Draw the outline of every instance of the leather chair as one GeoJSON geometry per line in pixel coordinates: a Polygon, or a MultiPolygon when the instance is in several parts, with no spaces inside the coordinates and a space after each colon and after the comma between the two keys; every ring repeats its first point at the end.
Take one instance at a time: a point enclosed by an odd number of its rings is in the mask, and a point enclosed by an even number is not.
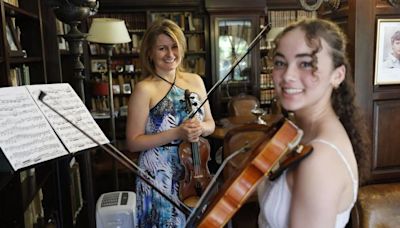
{"type": "Polygon", "coordinates": [[[232,97],[230,101],[228,103],[228,110],[229,116],[252,116],[251,110],[254,108],[259,107],[260,103],[257,97],[251,95],[245,94],[244,95],[243,93],[236,96],[232,97]]]}
{"type": "Polygon", "coordinates": [[[360,188],[357,201],[352,211],[351,220],[352,228],[389,228],[400,227],[400,183],[390,183],[388,184],[381,184],[367,185],[360,188]]]}

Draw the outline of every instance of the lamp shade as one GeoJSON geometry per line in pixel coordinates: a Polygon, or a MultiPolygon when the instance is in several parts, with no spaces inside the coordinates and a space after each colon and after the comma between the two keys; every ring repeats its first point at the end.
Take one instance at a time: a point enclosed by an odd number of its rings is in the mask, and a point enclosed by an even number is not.
{"type": "Polygon", "coordinates": [[[131,40],[130,36],[128,32],[124,21],[122,20],[111,18],[94,18],[90,27],[89,32],[87,37],[87,41],[95,43],[112,44],[117,44],[130,42],[131,40]]]}

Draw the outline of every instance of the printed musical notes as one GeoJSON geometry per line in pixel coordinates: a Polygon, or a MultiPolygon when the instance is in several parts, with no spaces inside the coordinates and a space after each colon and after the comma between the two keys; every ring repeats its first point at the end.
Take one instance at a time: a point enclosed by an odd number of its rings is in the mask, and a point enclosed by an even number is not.
{"type": "Polygon", "coordinates": [[[68,153],[65,149],[31,97],[25,87],[7,87],[0,89],[0,146],[13,168],[15,170],[65,155],[68,153]]]}
{"type": "Polygon", "coordinates": [[[97,146],[97,144],[95,143],[77,129],[38,100],[38,97],[41,91],[47,93],[43,100],[51,107],[57,111],[101,144],[109,143],[109,141],[103,133],[100,128],[94,120],[85,106],[82,101],[69,84],[65,83],[59,84],[33,85],[27,87],[32,96],[61,140],[68,150],[72,153],[97,146]]]}
{"type": "Polygon", "coordinates": [[[47,94],[42,100],[65,117],[101,144],[109,143],[109,141],[96,123],[79,97],[69,84],[64,83],[60,84],[33,85],[25,86],[0,88],[0,147],[9,161],[13,168],[15,170],[68,154],[68,151],[73,153],[96,146],[98,145],[65,120],[38,100],[38,96],[41,90],[47,94]]]}

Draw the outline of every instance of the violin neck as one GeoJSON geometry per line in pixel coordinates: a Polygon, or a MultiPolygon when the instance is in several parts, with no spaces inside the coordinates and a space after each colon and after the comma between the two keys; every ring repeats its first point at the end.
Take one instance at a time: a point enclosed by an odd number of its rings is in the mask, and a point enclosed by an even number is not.
{"type": "Polygon", "coordinates": [[[191,144],[192,156],[193,164],[195,167],[200,165],[200,160],[199,147],[199,143],[197,142],[192,142],[191,144]]]}

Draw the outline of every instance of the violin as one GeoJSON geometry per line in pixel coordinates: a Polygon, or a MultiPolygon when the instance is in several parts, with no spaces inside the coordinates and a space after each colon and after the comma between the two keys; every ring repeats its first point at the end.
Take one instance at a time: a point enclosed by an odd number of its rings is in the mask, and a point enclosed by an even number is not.
{"type": "MultiPolygon", "coordinates": [[[[185,141],[180,144],[179,149],[179,155],[181,163],[184,168],[184,174],[179,186],[179,197],[183,203],[190,207],[194,208],[211,179],[210,172],[208,168],[208,162],[210,159],[210,145],[206,138],[200,137],[198,142],[189,142],[185,141]]],[[[192,103],[189,90],[185,90],[185,100],[188,114],[192,112],[192,103]]]]}
{"type": "MultiPolygon", "coordinates": [[[[204,204],[195,209],[203,214],[196,217],[196,227],[203,228],[223,227],[233,216],[237,211],[248,199],[252,194],[256,187],[264,177],[275,178],[285,169],[290,165],[301,160],[311,153],[312,147],[308,145],[301,145],[300,142],[304,132],[289,120],[282,118],[266,130],[261,128],[255,130],[245,129],[245,131],[240,132],[234,129],[228,132],[224,140],[224,148],[227,143],[237,144],[240,138],[244,138],[243,135],[249,134],[247,131],[257,132],[256,139],[247,146],[250,154],[244,159],[242,158],[239,166],[234,169],[232,174],[223,184],[221,188],[209,204],[204,204]],[[262,130],[264,134],[259,134],[262,130]]],[[[192,225],[192,220],[187,223],[192,225]]]]}

